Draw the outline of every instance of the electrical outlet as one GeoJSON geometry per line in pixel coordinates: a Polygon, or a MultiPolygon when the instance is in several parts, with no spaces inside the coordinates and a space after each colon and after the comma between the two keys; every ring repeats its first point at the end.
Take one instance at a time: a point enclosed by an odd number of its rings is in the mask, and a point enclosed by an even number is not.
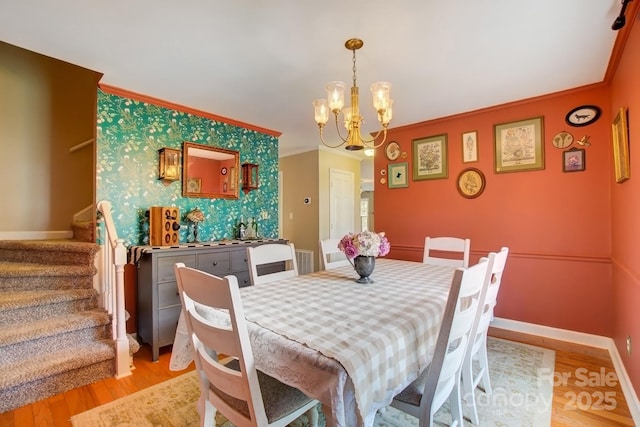
{"type": "Polygon", "coordinates": [[[630,335],[628,335],[626,341],[626,346],[628,355],[631,356],[632,350],[632,340],[630,335]]]}

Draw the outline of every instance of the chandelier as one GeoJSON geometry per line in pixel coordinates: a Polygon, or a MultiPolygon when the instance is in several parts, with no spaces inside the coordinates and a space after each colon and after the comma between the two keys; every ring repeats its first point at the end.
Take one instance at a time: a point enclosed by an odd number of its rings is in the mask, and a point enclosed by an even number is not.
{"type": "Polygon", "coordinates": [[[389,98],[391,84],[387,82],[378,82],[371,85],[371,90],[373,97],[373,105],[380,123],[381,127],[373,137],[366,139],[361,136],[361,126],[363,122],[359,106],[359,89],[356,83],[356,51],[363,46],[363,41],[356,38],[345,41],[345,47],[353,52],[353,84],[351,88],[351,106],[344,108],[344,95],[345,83],[338,81],[331,82],[326,86],[327,94],[327,99],[318,99],[313,102],[315,110],[315,120],[319,128],[320,138],[323,144],[331,148],[336,148],[346,144],[345,149],[350,150],[361,150],[365,148],[377,148],[385,142],[387,134],[387,128],[392,118],[392,110],[393,100],[389,98]],[[331,145],[326,143],[323,136],[323,129],[329,118],[330,110],[334,115],[337,133],[342,142],[337,145],[331,145]],[[347,134],[344,138],[340,131],[339,116],[342,112],[343,125],[347,130],[347,134]],[[382,133],[381,141],[377,141],[382,133]]]}

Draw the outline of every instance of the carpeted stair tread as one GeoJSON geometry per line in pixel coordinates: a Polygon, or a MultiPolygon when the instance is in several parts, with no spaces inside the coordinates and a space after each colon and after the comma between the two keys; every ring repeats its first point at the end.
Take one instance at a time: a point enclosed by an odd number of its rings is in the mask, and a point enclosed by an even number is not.
{"type": "Polygon", "coordinates": [[[0,260],[18,262],[71,265],[85,264],[92,265],[95,255],[99,251],[100,246],[93,242],[86,242],[68,239],[49,239],[47,240],[0,240],[0,260]]]}
{"type": "Polygon", "coordinates": [[[0,413],[115,375],[116,352],[112,334],[111,314],[99,306],[99,293],[94,288],[94,277],[96,273],[96,256],[100,249],[91,235],[92,227],[88,226],[82,229],[88,232],[83,242],[78,239],[61,239],[14,241],[0,240],[0,413]]]}
{"type": "Polygon", "coordinates": [[[70,315],[87,310],[92,310],[98,307],[97,293],[92,289],[70,289],[65,290],[25,291],[12,291],[0,292],[0,327],[4,327],[28,323],[34,320],[41,320],[70,315]]]}
{"type": "Polygon", "coordinates": [[[39,379],[53,376],[89,365],[115,358],[115,350],[112,341],[105,340],[77,346],[49,353],[37,355],[12,363],[0,367],[0,389],[5,389],[13,387],[39,379]]]}
{"type": "MultiPolygon", "coordinates": [[[[109,324],[110,318],[107,312],[102,309],[95,309],[72,314],[39,320],[35,320],[31,322],[0,328],[0,355],[2,354],[2,347],[7,346],[34,339],[35,336],[39,338],[53,336],[66,332],[109,324]]],[[[2,365],[2,359],[0,356],[0,366],[2,365]]]]}
{"type": "Polygon", "coordinates": [[[95,275],[97,269],[93,266],[81,265],[58,265],[22,262],[0,261],[0,282],[3,278],[14,277],[38,277],[42,276],[61,277],[95,275]]]}
{"type": "Polygon", "coordinates": [[[99,246],[92,242],[88,242],[66,239],[47,239],[43,240],[0,240],[0,249],[28,250],[33,249],[44,250],[58,252],[81,252],[94,254],[99,250],[99,246]]]}
{"type": "Polygon", "coordinates": [[[0,293],[0,312],[30,307],[66,302],[81,299],[91,299],[96,297],[96,291],[92,289],[71,289],[69,290],[55,290],[33,291],[12,291],[0,293]]]}

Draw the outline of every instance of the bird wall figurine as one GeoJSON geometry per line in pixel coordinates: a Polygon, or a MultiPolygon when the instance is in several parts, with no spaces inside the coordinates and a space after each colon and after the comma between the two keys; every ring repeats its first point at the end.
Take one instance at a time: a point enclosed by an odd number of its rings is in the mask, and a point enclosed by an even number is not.
{"type": "Polygon", "coordinates": [[[589,138],[590,138],[587,134],[580,139],[576,141],[576,143],[582,146],[586,146],[587,147],[591,145],[590,141],[589,143],[589,138]]]}

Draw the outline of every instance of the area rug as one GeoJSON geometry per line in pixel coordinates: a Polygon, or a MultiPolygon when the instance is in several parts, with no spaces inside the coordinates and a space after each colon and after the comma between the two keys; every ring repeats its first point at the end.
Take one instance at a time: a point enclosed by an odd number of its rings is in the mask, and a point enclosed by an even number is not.
{"type": "MultiPolygon", "coordinates": [[[[537,347],[494,338],[488,340],[490,371],[493,393],[489,396],[476,389],[476,396],[480,420],[479,426],[544,427],[550,426],[555,352],[537,347]]],[[[196,402],[199,396],[199,388],[195,371],[180,376],[74,416],[70,419],[73,427],[190,427],[199,425],[199,418],[196,408],[196,402]]],[[[375,427],[418,427],[418,419],[389,407],[383,413],[376,416],[375,427]]],[[[436,415],[437,420],[448,423],[451,419],[446,405],[436,415]]],[[[234,427],[219,413],[216,419],[216,427],[234,427]]],[[[302,417],[294,422],[290,427],[304,427],[308,426],[306,418],[302,417]]],[[[324,427],[324,418],[320,412],[320,425],[324,427]]]]}

